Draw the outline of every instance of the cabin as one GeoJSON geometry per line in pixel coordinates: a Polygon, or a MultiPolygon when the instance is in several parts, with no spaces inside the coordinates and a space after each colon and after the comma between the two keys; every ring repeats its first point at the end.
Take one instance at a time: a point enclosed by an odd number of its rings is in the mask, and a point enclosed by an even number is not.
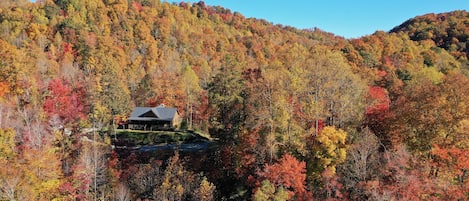
{"type": "Polygon", "coordinates": [[[163,104],[156,107],[135,107],[128,119],[128,129],[139,130],[153,131],[158,130],[174,130],[179,128],[181,120],[176,108],[167,108],[163,104]]]}

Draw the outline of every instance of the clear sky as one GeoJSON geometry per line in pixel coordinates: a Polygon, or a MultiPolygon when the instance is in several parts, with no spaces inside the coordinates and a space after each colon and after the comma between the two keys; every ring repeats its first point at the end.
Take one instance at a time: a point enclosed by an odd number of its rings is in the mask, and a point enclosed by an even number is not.
{"type": "MultiPolygon", "coordinates": [[[[247,17],[261,18],[273,23],[278,24],[289,25],[300,29],[317,27],[322,30],[336,34],[348,38],[356,38],[362,36],[371,34],[378,30],[388,31],[396,26],[413,17],[429,13],[439,13],[457,10],[464,10],[469,11],[469,0],[289,0],[291,1],[279,0],[205,0],[206,5],[218,5],[229,9],[233,12],[237,11],[247,17]]],[[[186,0],[183,2],[198,2],[198,0],[186,0]]],[[[176,1],[169,2],[180,2],[184,0],[176,1]]]]}

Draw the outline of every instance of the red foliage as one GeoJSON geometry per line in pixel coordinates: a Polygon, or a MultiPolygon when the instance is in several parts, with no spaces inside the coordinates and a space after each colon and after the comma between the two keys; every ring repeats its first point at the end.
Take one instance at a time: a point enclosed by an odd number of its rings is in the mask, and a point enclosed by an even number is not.
{"type": "Polygon", "coordinates": [[[54,79],[49,82],[48,88],[48,94],[45,99],[43,106],[44,110],[49,118],[57,114],[61,120],[65,121],[65,123],[70,123],[85,117],[84,112],[83,114],[84,108],[83,90],[80,86],[73,90],[71,86],[65,81],[61,79],[54,79]]]}
{"type": "Polygon", "coordinates": [[[385,145],[391,146],[395,140],[392,140],[391,137],[387,136],[385,131],[387,127],[387,122],[388,118],[392,115],[390,112],[390,106],[391,102],[387,92],[384,88],[377,86],[370,86],[367,97],[369,105],[366,109],[365,113],[366,115],[366,119],[365,123],[380,139],[385,145]]]}
{"type": "Polygon", "coordinates": [[[233,159],[235,152],[232,146],[222,146],[220,150],[220,159],[223,165],[223,168],[226,168],[233,167],[234,164],[233,159]]]}
{"type": "Polygon", "coordinates": [[[197,65],[195,65],[191,67],[194,72],[198,75],[200,75],[201,71],[201,66],[197,65]]]}
{"type": "Polygon", "coordinates": [[[199,125],[202,130],[207,130],[209,122],[208,122],[210,117],[209,104],[209,100],[207,91],[202,91],[200,95],[200,99],[198,103],[194,107],[194,114],[195,112],[193,119],[194,123],[199,125]]]}
{"type": "Polygon", "coordinates": [[[136,174],[134,173],[138,171],[138,168],[133,164],[139,164],[139,162],[136,154],[135,153],[131,153],[130,155],[122,159],[121,163],[121,169],[122,171],[120,175],[120,179],[123,181],[128,181],[131,175],[136,174]]]}
{"type": "Polygon", "coordinates": [[[189,7],[188,3],[184,2],[180,2],[179,5],[181,7],[185,9],[188,9],[189,7]]]}
{"type": "Polygon", "coordinates": [[[469,149],[463,149],[455,147],[447,148],[442,148],[435,144],[432,150],[432,154],[434,155],[436,165],[441,169],[449,171],[450,175],[454,176],[457,182],[453,185],[449,186],[445,189],[446,193],[447,199],[456,200],[462,200],[467,199],[467,195],[465,195],[465,192],[469,192],[469,179],[467,173],[469,170],[469,149]]]}
{"type": "Polygon", "coordinates": [[[142,7],[141,3],[135,1],[133,2],[132,3],[132,7],[138,11],[139,12],[141,12],[143,9],[143,5],[142,7]]]}
{"type": "Polygon", "coordinates": [[[300,162],[294,157],[289,154],[284,154],[280,161],[272,165],[266,164],[264,170],[257,174],[261,177],[258,181],[260,186],[260,182],[264,180],[268,180],[272,182],[275,186],[283,186],[289,193],[291,198],[296,195],[297,200],[311,200],[312,196],[310,192],[308,192],[305,185],[306,175],[306,164],[304,161],[300,162]]]}
{"type": "Polygon", "coordinates": [[[432,201],[432,194],[438,193],[432,180],[429,180],[425,173],[422,164],[420,164],[405,150],[404,146],[396,146],[395,151],[384,153],[383,158],[388,162],[382,167],[383,180],[379,189],[381,196],[391,196],[395,200],[421,200],[425,198],[432,201]]]}
{"type": "Polygon", "coordinates": [[[368,94],[368,98],[371,102],[370,106],[366,109],[366,113],[367,115],[376,114],[381,114],[386,112],[389,111],[390,104],[390,100],[387,93],[386,89],[383,88],[378,86],[370,86],[369,89],[368,94]]]}
{"type": "Polygon", "coordinates": [[[391,57],[387,56],[383,56],[383,64],[389,66],[393,66],[393,61],[391,57]]]}
{"type": "Polygon", "coordinates": [[[327,195],[327,199],[325,199],[329,201],[336,200],[343,200],[345,199],[341,191],[343,188],[343,186],[339,181],[337,174],[336,174],[328,168],[322,173],[322,178],[325,189],[327,195]]]}
{"type": "Polygon", "coordinates": [[[161,104],[166,104],[161,102],[162,100],[162,98],[149,98],[147,101],[147,105],[151,107],[155,107],[161,104]]]}
{"type": "MultiPolygon", "coordinates": [[[[317,121],[317,130],[319,134],[326,125],[324,121],[325,120],[320,119],[318,120],[317,121]]],[[[307,121],[307,128],[312,129],[310,128],[314,128],[316,131],[316,119],[312,119],[307,121]]],[[[314,132],[313,134],[315,134],[314,132]]]]}
{"type": "Polygon", "coordinates": [[[258,150],[256,150],[258,143],[259,136],[258,129],[249,133],[245,133],[241,136],[240,140],[240,144],[237,148],[237,153],[239,160],[239,165],[235,168],[235,172],[236,172],[239,178],[243,178],[247,181],[248,185],[254,186],[256,181],[255,181],[254,177],[258,162],[256,158],[256,153],[257,155],[258,150]]]}
{"type": "Polygon", "coordinates": [[[220,15],[220,17],[224,20],[222,21],[229,22],[232,20],[233,16],[231,13],[222,13],[218,14],[220,15]]]}
{"type": "Polygon", "coordinates": [[[377,74],[379,75],[377,76],[384,78],[387,74],[387,72],[383,70],[379,70],[377,74]]]}
{"type": "Polygon", "coordinates": [[[64,42],[62,45],[63,47],[63,52],[66,53],[72,53],[72,44],[64,42]]]}
{"type": "Polygon", "coordinates": [[[65,12],[67,11],[61,10],[60,13],[60,15],[64,17],[68,17],[68,13],[65,12]]]}
{"type": "Polygon", "coordinates": [[[74,168],[75,173],[71,176],[66,178],[67,181],[63,183],[62,184],[59,188],[59,190],[62,194],[66,196],[67,200],[87,200],[89,199],[87,193],[88,195],[89,188],[91,181],[89,178],[89,175],[84,172],[79,170],[84,168],[80,165],[74,168]]]}

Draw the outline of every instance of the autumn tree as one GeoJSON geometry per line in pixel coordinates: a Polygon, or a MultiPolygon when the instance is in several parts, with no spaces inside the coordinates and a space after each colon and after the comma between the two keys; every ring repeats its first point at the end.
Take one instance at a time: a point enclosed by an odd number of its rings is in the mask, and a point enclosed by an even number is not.
{"type": "Polygon", "coordinates": [[[5,86],[9,86],[8,91],[14,95],[18,94],[19,95],[24,92],[23,84],[25,84],[25,79],[27,74],[30,73],[28,66],[28,60],[25,54],[23,53],[16,47],[10,44],[3,39],[0,39],[0,44],[2,47],[0,53],[2,60],[0,63],[0,82],[3,82],[5,86]]]}
{"type": "Polygon", "coordinates": [[[29,196],[31,196],[35,199],[46,199],[48,200],[60,198],[59,188],[62,183],[62,177],[61,164],[59,159],[54,151],[55,148],[51,144],[44,146],[40,149],[28,149],[24,151],[21,157],[25,163],[20,165],[23,169],[24,173],[25,184],[32,190],[29,196]],[[39,155],[42,157],[37,157],[39,155]]]}
{"type": "Polygon", "coordinates": [[[468,156],[469,150],[465,148],[452,147],[442,148],[436,144],[432,150],[432,154],[436,157],[435,158],[436,167],[433,173],[436,178],[437,176],[439,180],[445,184],[446,188],[445,190],[441,192],[443,197],[446,199],[462,200],[467,199],[469,195],[467,193],[469,189],[468,175],[467,174],[469,167],[469,160],[468,156]]]}
{"type": "MultiPolygon", "coordinates": [[[[280,188],[284,188],[289,195],[288,199],[307,200],[312,199],[312,194],[308,190],[306,186],[306,163],[298,161],[296,158],[288,154],[284,154],[278,162],[271,165],[266,164],[262,171],[258,173],[259,177],[258,181],[263,183],[264,188],[268,188],[263,190],[261,185],[259,190],[263,191],[264,195],[269,187],[270,189],[269,183],[262,182],[268,180],[272,184],[273,184],[275,188],[279,187],[280,192],[280,188]]],[[[264,196],[259,194],[256,196],[264,196]]]]}
{"type": "Polygon", "coordinates": [[[153,192],[155,187],[159,183],[162,176],[162,171],[160,166],[156,163],[152,163],[148,164],[128,164],[133,167],[127,169],[134,171],[129,175],[128,182],[129,189],[137,196],[141,198],[148,198],[153,196],[153,192]]]}
{"type": "Polygon", "coordinates": [[[0,0],[0,136],[6,136],[0,152],[9,156],[1,160],[0,173],[1,199],[15,200],[92,199],[127,198],[128,192],[142,199],[152,199],[156,188],[175,199],[181,198],[177,190],[183,189],[182,199],[208,199],[215,188],[209,181],[215,181],[220,196],[211,199],[285,199],[283,191],[296,191],[273,176],[258,176],[265,166],[279,171],[283,155],[293,155],[306,163],[306,185],[314,191],[317,199],[369,199],[374,200],[465,199],[463,192],[467,191],[465,157],[468,145],[467,78],[468,35],[466,10],[421,16],[405,22],[388,33],[383,31],[355,39],[346,39],[318,29],[300,30],[289,26],[275,25],[265,20],[244,17],[241,13],[217,6],[209,6],[202,2],[177,4],[152,0],[45,0],[36,2],[0,0]],[[133,106],[154,106],[161,103],[177,107],[182,116],[189,117],[188,124],[206,131],[220,140],[213,154],[213,166],[203,170],[208,172],[206,181],[192,169],[173,166],[169,169],[160,163],[142,164],[134,153],[120,162],[106,159],[109,153],[104,150],[102,156],[89,147],[93,140],[84,137],[86,128],[93,127],[105,132],[116,115],[127,116],[133,106]],[[115,163],[122,165],[122,177],[120,182],[116,181],[120,166],[115,163]],[[167,181],[165,190],[161,186],[163,176],[167,181]],[[120,196],[112,196],[119,188],[120,196]],[[71,132],[61,126],[73,128],[71,132]],[[185,173],[182,177],[176,170],[185,173]]]}
{"type": "Polygon", "coordinates": [[[281,185],[278,189],[268,180],[264,180],[261,185],[255,192],[253,196],[253,200],[257,201],[272,200],[281,201],[285,201],[289,199],[289,195],[288,194],[281,185]]]}
{"type": "Polygon", "coordinates": [[[216,188],[215,185],[208,181],[206,177],[203,177],[198,188],[197,188],[193,198],[195,200],[206,201],[210,201],[215,200],[215,192],[216,188]]]}
{"type": "Polygon", "coordinates": [[[209,200],[213,199],[213,195],[215,188],[215,186],[209,182],[205,178],[200,175],[195,174],[184,167],[182,162],[179,158],[179,154],[177,152],[174,156],[169,159],[169,162],[161,178],[161,183],[155,186],[153,199],[160,200],[177,200],[194,199],[209,200]]]}
{"type": "Polygon", "coordinates": [[[103,144],[98,138],[90,139],[87,138],[82,142],[82,146],[78,160],[74,165],[72,174],[68,178],[67,184],[64,186],[63,191],[72,199],[96,199],[99,197],[103,197],[110,196],[105,194],[106,185],[109,181],[108,161],[105,155],[108,150],[106,144],[103,144]]]}
{"type": "Polygon", "coordinates": [[[243,121],[242,100],[243,102],[241,75],[238,73],[232,71],[229,67],[226,67],[221,69],[219,73],[214,78],[208,89],[209,93],[209,101],[212,112],[210,122],[212,126],[211,131],[222,140],[228,141],[233,140],[240,131],[243,121]]]}
{"type": "Polygon", "coordinates": [[[245,83],[246,87],[243,93],[245,94],[246,126],[248,129],[259,134],[259,143],[265,146],[265,150],[268,155],[267,160],[271,162],[276,159],[279,148],[282,144],[284,146],[286,145],[294,140],[288,131],[288,122],[292,117],[285,106],[288,105],[288,96],[286,93],[285,87],[287,80],[282,76],[287,73],[274,67],[269,67],[264,69],[248,69],[244,74],[245,83]]]}
{"type": "Polygon", "coordinates": [[[350,135],[351,143],[347,150],[347,156],[344,162],[337,166],[337,173],[340,177],[340,181],[344,185],[345,193],[350,199],[357,200],[361,200],[366,199],[370,184],[379,182],[380,173],[379,168],[381,164],[380,157],[381,155],[379,151],[381,144],[377,136],[368,128],[365,128],[358,133],[350,135]]]}
{"type": "Polygon", "coordinates": [[[336,166],[344,162],[346,158],[346,152],[345,141],[348,134],[344,130],[340,129],[330,126],[326,126],[320,132],[318,136],[312,137],[310,144],[311,148],[310,158],[308,160],[308,175],[311,176],[311,180],[317,182],[321,176],[322,172],[327,169],[332,174],[336,174],[336,166]]]}
{"type": "Polygon", "coordinates": [[[22,177],[19,168],[22,167],[15,163],[14,161],[17,157],[15,141],[15,132],[11,129],[3,130],[5,129],[0,129],[0,140],[1,144],[0,151],[0,163],[2,168],[0,168],[0,182],[2,187],[0,191],[0,197],[3,199],[14,200],[20,197],[22,193],[20,188],[22,177]]]}
{"type": "Polygon", "coordinates": [[[54,151],[50,144],[42,145],[40,149],[36,147],[24,147],[22,151],[19,151],[15,141],[15,132],[11,129],[0,129],[0,140],[3,144],[0,148],[0,163],[3,168],[0,168],[0,182],[2,187],[0,190],[0,196],[4,199],[14,200],[31,199],[35,200],[60,198],[59,187],[61,184],[61,179],[60,162],[56,156],[54,151]],[[41,155],[41,157],[36,157],[37,155],[41,155]]]}
{"type": "Polygon", "coordinates": [[[199,79],[191,67],[187,66],[183,70],[182,74],[183,80],[182,84],[185,89],[186,99],[186,107],[185,107],[188,125],[188,128],[191,129],[193,125],[194,105],[199,100],[201,89],[199,85],[199,79]]]}
{"type": "Polygon", "coordinates": [[[65,80],[57,79],[50,81],[47,88],[48,91],[45,92],[47,95],[44,101],[44,110],[50,119],[58,118],[58,121],[62,122],[62,125],[51,125],[55,127],[74,123],[80,119],[85,117],[84,112],[85,108],[84,104],[84,100],[82,99],[83,93],[82,89],[78,88],[74,90],[65,80]],[[54,116],[57,115],[57,117],[54,116]]]}
{"type": "Polygon", "coordinates": [[[308,114],[316,119],[315,123],[317,128],[317,119],[328,120],[328,125],[340,127],[339,128],[355,124],[353,119],[360,118],[364,107],[364,101],[365,83],[356,75],[352,72],[350,67],[344,61],[343,57],[339,54],[323,48],[318,47],[311,50],[312,57],[304,68],[311,69],[310,73],[305,76],[309,82],[305,94],[308,97],[304,100],[309,100],[314,105],[305,105],[305,111],[308,111],[308,114]]]}
{"type": "Polygon", "coordinates": [[[450,72],[442,82],[438,84],[426,79],[419,84],[408,90],[406,95],[401,97],[390,107],[393,114],[389,119],[389,129],[388,133],[394,136],[398,136],[398,139],[410,146],[411,151],[425,158],[429,157],[429,153],[432,147],[432,144],[449,145],[456,143],[456,141],[448,140],[454,137],[458,138],[463,136],[454,135],[460,123],[467,119],[467,107],[461,102],[465,102],[465,97],[461,94],[466,94],[465,89],[460,87],[463,83],[469,82],[467,78],[456,72],[450,72]]]}
{"type": "Polygon", "coordinates": [[[140,80],[140,81],[135,88],[135,89],[131,91],[132,96],[134,101],[137,106],[143,106],[148,105],[149,101],[150,98],[154,98],[156,95],[154,90],[155,86],[153,79],[153,77],[147,74],[140,80]]]}
{"type": "Polygon", "coordinates": [[[391,102],[388,93],[386,89],[378,86],[370,86],[368,90],[367,101],[369,102],[365,112],[366,114],[365,124],[375,133],[380,137],[380,142],[384,144],[385,146],[390,147],[393,145],[392,142],[396,143],[396,139],[388,135],[385,128],[389,125],[386,125],[386,120],[391,114],[389,113],[391,102]]]}
{"type": "Polygon", "coordinates": [[[411,154],[402,146],[398,146],[393,150],[389,150],[383,154],[383,157],[385,162],[381,169],[381,182],[370,182],[366,184],[367,193],[369,198],[378,200],[385,199],[412,200],[433,199],[437,199],[439,189],[435,189],[436,186],[430,178],[429,180],[421,170],[425,168],[425,164],[419,164],[411,154]]]}
{"type": "Polygon", "coordinates": [[[130,191],[127,186],[123,183],[120,183],[115,191],[115,195],[114,196],[116,200],[121,201],[130,201],[132,197],[130,191]]]}

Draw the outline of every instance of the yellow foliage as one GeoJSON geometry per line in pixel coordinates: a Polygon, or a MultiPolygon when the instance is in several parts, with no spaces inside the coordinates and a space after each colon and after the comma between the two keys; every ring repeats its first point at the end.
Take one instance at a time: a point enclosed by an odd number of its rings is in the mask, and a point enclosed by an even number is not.
{"type": "Polygon", "coordinates": [[[23,170],[27,184],[31,186],[33,195],[39,200],[44,199],[50,200],[51,199],[58,196],[58,189],[61,184],[61,180],[60,162],[55,154],[55,149],[53,148],[44,147],[42,150],[30,150],[24,153],[24,158],[26,163],[23,170]]]}
{"type": "Polygon", "coordinates": [[[455,135],[450,135],[449,137],[455,139],[452,139],[457,147],[460,148],[465,149],[469,148],[469,119],[462,119],[458,124],[455,129],[455,135]]]}
{"type": "Polygon", "coordinates": [[[411,84],[417,85],[421,84],[423,80],[427,79],[432,81],[433,84],[440,84],[443,80],[444,74],[440,72],[435,68],[431,67],[426,67],[428,68],[423,68],[418,71],[415,75],[411,82],[411,84]]]}
{"type": "Polygon", "coordinates": [[[282,186],[276,187],[268,180],[263,180],[261,186],[257,188],[252,198],[252,200],[257,201],[265,201],[269,200],[282,201],[289,200],[289,195],[288,193],[282,186]]]}
{"type": "Polygon", "coordinates": [[[176,187],[176,191],[180,198],[181,196],[182,198],[182,196],[184,192],[184,188],[181,184],[177,184],[176,187]]]}
{"type": "Polygon", "coordinates": [[[28,33],[30,38],[34,40],[35,40],[41,35],[46,32],[47,28],[47,26],[43,24],[31,23],[28,28],[28,33]]]}
{"type": "Polygon", "coordinates": [[[208,201],[213,200],[213,194],[215,189],[215,185],[208,181],[206,177],[204,177],[201,182],[199,187],[195,195],[197,198],[197,200],[204,201],[208,201]]]}
{"type": "Polygon", "coordinates": [[[342,129],[338,129],[332,126],[325,126],[319,134],[316,139],[318,145],[312,148],[315,152],[315,157],[318,161],[317,160],[319,170],[316,171],[321,172],[328,167],[331,171],[335,173],[335,166],[345,161],[346,157],[346,152],[345,141],[347,137],[347,133],[342,129]]]}
{"type": "Polygon", "coordinates": [[[14,156],[14,152],[15,142],[14,143],[15,132],[11,129],[3,130],[5,129],[0,129],[0,159],[4,159],[9,160],[14,156]]]}
{"type": "Polygon", "coordinates": [[[317,139],[322,145],[327,147],[332,146],[335,148],[335,145],[338,144],[345,144],[345,140],[347,136],[347,133],[344,131],[340,129],[336,129],[335,127],[329,126],[325,126],[317,138],[317,139]]]}
{"type": "Polygon", "coordinates": [[[3,197],[0,193],[0,199],[37,200],[50,200],[59,196],[58,188],[61,184],[61,176],[60,163],[55,154],[55,148],[45,145],[40,150],[28,149],[21,154],[15,154],[15,143],[14,138],[16,133],[10,129],[6,130],[0,129],[0,181],[9,182],[8,190],[16,192],[15,197],[3,197]]]}

